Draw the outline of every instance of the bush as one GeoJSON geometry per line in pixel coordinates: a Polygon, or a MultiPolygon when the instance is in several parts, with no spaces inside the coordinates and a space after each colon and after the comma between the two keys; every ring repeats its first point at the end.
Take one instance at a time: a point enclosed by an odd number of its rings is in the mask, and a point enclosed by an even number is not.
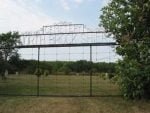
{"type": "Polygon", "coordinates": [[[111,78],[111,82],[114,83],[118,83],[119,79],[118,75],[115,75],[115,76],[111,78]]]}
{"type": "Polygon", "coordinates": [[[120,77],[119,81],[121,88],[122,92],[127,99],[137,99],[146,98],[150,98],[150,66],[145,67],[142,69],[139,65],[139,63],[135,60],[130,60],[126,59],[126,61],[120,61],[119,64],[118,69],[119,79],[120,77]]]}
{"type": "Polygon", "coordinates": [[[108,78],[110,79],[114,77],[116,75],[113,73],[108,73],[108,78]]]}
{"type": "Polygon", "coordinates": [[[101,73],[100,76],[102,79],[106,80],[106,78],[107,78],[105,73],[101,73]]]}

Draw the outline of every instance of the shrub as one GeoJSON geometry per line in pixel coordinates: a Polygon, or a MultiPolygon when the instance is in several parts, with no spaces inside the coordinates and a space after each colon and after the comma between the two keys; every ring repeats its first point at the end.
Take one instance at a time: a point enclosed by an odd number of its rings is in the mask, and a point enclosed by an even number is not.
{"type": "Polygon", "coordinates": [[[110,79],[114,77],[116,75],[113,73],[108,73],[108,78],[110,79]]]}
{"type": "Polygon", "coordinates": [[[114,83],[118,83],[119,79],[118,75],[115,75],[115,76],[111,78],[111,82],[114,83]]]}
{"type": "Polygon", "coordinates": [[[106,74],[105,73],[101,73],[100,76],[101,78],[105,80],[106,78],[106,74]]]}
{"type": "Polygon", "coordinates": [[[150,66],[148,66],[142,69],[139,65],[140,64],[136,61],[134,60],[130,61],[132,60],[128,60],[124,61],[120,61],[119,64],[121,66],[118,66],[119,81],[121,88],[121,90],[124,95],[127,99],[137,99],[146,98],[150,98],[150,66]],[[129,63],[126,63],[127,62],[129,63]]]}

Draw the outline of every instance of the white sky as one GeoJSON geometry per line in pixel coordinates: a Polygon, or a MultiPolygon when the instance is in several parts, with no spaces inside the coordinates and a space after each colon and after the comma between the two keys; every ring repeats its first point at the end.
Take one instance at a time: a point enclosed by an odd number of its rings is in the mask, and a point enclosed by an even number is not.
{"type": "MultiPolygon", "coordinates": [[[[0,0],[0,33],[4,32],[13,31],[25,32],[26,31],[34,31],[38,30],[44,25],[48,25],[58,23],[62,21],[70,22],[75,23],[84,24],[87,26],[97,28],[99,23],[99,17],[101,13],[100,10],[103,7],[110,1],[108,0],[0,0]]],[[[58,48],[56,52],[56,48],[52,49],[45,49],[41,50],[41,60],[80,60],[84,59],[89,60],[89,48],[83,47],[81,48],[64,48],[66,49],[58,48]]],[[[96,61],[115,61],[117,57],[112,48],[93,47],[93,60],[96,61]]],[[[22,58],[33,59],[37,58],[37,53],[36,49],[32,49],[28,50],[24,50],[20,50],[22,55],[22,58]]]]}

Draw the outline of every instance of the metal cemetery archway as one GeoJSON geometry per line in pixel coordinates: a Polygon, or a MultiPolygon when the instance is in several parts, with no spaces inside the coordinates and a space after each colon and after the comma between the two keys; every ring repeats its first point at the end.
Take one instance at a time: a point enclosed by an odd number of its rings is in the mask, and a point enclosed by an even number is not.
{"type": "MultiPolygon", "coordinates": [[[[40,76],[22,74],[13,76],[14,75],[10,76],[10,81],[8,78],[5,88],[11,91],[0,91],[0,95],[26,95],[49,96],[104,96],[117,95],[116,90],[116,86],[112,84],[107,80],[101,80],[99,73],[94,73],[94,68],[92,67],[92,63],[105,62],[114,62],[115,60],[112,54],[111,46],[116,46],[115,40],[106,38],[106,34],[105,31],[93,31],[88,29],[82,24],[60,24],[62,25],[57,25],[43,26],[43,28],[36,32],[32,33],[26,33],[20,34],[22,43],[13,48],[18,49],[22,59],[31,60],[36,62],[36,67],[39,73],[41,68],[48,68],[43,64],[49,63],[54,71],[48,76],[44,76],[38,77],[40,76]],[[79,61],[91,63],[91,67],[87,67],[89,70],[86,72],[85,70],[77,72],[73,72],[66,69],[65,75],[62,71],[66,68],[65,66],[79,61]],[[19,80],[15,83],[8,84],[12,80],[19,80]],[[55,67],[59,67],[59,69],[54,69],[55,67]],[[103,52],[99,53],[100,50],[103,50],[103,52]],[[102,85],[106,84],[107,88],[102,85]],[[21,90],[15,89],[16,87],[21,90]],[[107,54],[107,56],[102,54],[107,54]]],[[[4,85],[3,81],[0,81],[1,87],[0,85],[0,89],[4,89],[2,86],[4,85]]],[[[79,68],[83,67],[81,64],[79,68]]],[[[30,68],[30,64],[29,66],[26,68],[30,68]]],[[[115,53],[113,53],[115,57],[115,53]]]]}

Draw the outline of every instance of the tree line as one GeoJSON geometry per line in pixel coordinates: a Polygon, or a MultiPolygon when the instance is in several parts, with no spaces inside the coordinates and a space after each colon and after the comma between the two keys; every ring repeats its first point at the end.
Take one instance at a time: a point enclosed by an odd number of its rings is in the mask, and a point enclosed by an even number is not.
{"type": "MultiPolygon", "coordinates": [[[[115,73],[115,68],[116,64],[114,63],[110,63],[102,62],[94,63],[89,61],[83,60],[79,60],[81,61],[40,61],[39,65],[39,69],[43,72],[40,73],[44,74],[46,71],[49,74],[63,74],[67,75],[80,73],[78,74],[89,74],[91,70],[94,73],[115,73]]],[[[5,67],[11,75],[12,74],[16,74],[14,73],[18,72],[22,74],[35,74],[36,71],[38,67],[37,64],[37,60],[30,60],[20,59],[18,53],[12,55],[8,61],[5,67]]],[[[0,67],[2,67],[5,65],[1,63],[0,62],[0,67]]],[[[3,71],[1,70],[0,70],[1,72],[3,71]]]]}

